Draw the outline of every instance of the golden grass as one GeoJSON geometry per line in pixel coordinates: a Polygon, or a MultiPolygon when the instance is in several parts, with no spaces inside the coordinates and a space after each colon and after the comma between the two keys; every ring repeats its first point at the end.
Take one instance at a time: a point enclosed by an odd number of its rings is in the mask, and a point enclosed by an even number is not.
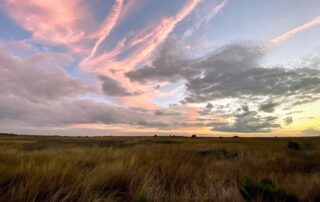
{"type": "MultiPolygon", "coordinates": [[[[239,190],[246,176],[256,179],[270,178],[277,188],[286,193],[293,195],[300,201],[315,201],[320,200],[320,138],[297,138],[293,140],[303,144],[308,141],[309,147],[298,151],[290,151],[287,147],[288,138],[242,138],[238,139],[226,138],[195,138],[165,137],[115,137],[85,138],[6,136],[0,138],[0,201],[109,201],[167,201],[228,201],[233,202],[245,200],[239,190]]],[[[252,200],[265,201],[257,198],[252,200]]]]}

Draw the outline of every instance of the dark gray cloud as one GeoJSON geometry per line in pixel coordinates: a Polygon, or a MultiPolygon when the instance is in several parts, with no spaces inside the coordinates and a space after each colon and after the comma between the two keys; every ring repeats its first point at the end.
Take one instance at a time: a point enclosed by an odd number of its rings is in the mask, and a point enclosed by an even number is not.
{"type": "Polygon", "coordinates": [[[164,128],[166,128],[170,127],[170,124],[165,122],[157,121],[153,121],[141,120],[137,122],[137,126],[138,125],[146,127],[164,128]]]}
{"type": "Polygon", "coordinates": [[[280,104],[272,101],[267,101],[269,102],[263,103],[259,106],[259,110],[262,111],[269,113],[271,113],[275,111],[275,108],[280,104]]]}
{"type": "Polygon", "coordinates": [[[215,124],[213,129],[211,130],[218,131],[229,132],[250,133],[263,133],[270,132],[273,130],[272,129],[281,127],[281,125],[276,123],[276,122],[278,118],[273,116],[262,116],[257,113],[258,112],[252,111],[243,111],[243,113],[237,114],[235,116],[234,124],[222,123],[215,124]]]}
{"type": "Polygon", "coordinates": [[[172,82],[182,78],[182,74],[187,75],[193,72],[191,68],[188,68],[191,61],[193,60],[188,60],[184,54],[184,52],[181,47],[178,43],[174,41],[166,42],[158,56],[151,65],[146,65],[140,69],[128,72],[126,75],[132,81],[136,81],[144,83],[144,82],[163,81],[170,81],[172,82]]]}
{"type": "Polygon", "coordinates": [[[109,77],[105,76],[99,76],[99,78],[102,82],[102,89],[105,94],[112,97],[120,97],[131,96],[135,96],[139,95],[143,93],[143,91],[128,92],[119,82],[109,77]]]}
{"type": "Polygon", "coordinates": [[[208,109],[208,110],[213,108],[213,104],[211,103],[207,103],[206,107],[204,108],[208,109]]]}
{"type": "MultiPolygon", "coordinates": [[[[263,49],[256,46],[251,46],[240,44],[234,44],[223,47],[204,57],[195,59],[188,59],[180,56],[174,48],[172,52],[169,51],[161,52],[159,57],[155,60],[153,64],[127,73],[127,76],[133,81],[143,82],[164,81],[174,81],[180,79],[186,80],[186,96],[184,102],[189,103],[200,103],[225,98],[238,98],[252,96],[252,97],[259,96],[275,97],[279,98],[293,96],[299,96],[303,95],[313,97],[320,93],[320,70],[311,65],[318,64],[315,61],[303,64],[298,67],[262,67],[259,62],[265,53],[263,49]]],[[[319,60],[319,58],[313,58],[313,60],[319,60]]]]}
{"type": "Polygon", "coordinates": [[[284,120],[284,123],[287,125],[291,125],[289,124],[293,123],[293,119],[290,115],[288,118],[287,116],[284,120]]]}
{"type": "Polygon", "coordinates": [[[180,48],[172,43],[166,46],[152,64],[132,71],[125,74],[133,81],[141,82],[170,81],[185,80],[186,92],[185,97],[182,103],[200,103],[216,101],[230,98],[234,100],[233,104],[243,106],[234,113],[228,109],[219,109],[210,103],[199,110],[200,119],[210,120],[212,114],[222,114],[234,120],[233,124],[217,122],[212,130],[230,132],[269,132],[273,129],[281,127],[279,122],[289,125],[293,121],[292,117],[285,118],[283,122],[278,120],[278,117],[261,115],[261,112],[268,113],[272,113],[281,105],[289,109],[294,106],[316,101],[319,99],[320,89],[320,78],[319,57],[308,58],[298,65],[266,67],[261,66],[261,60],[266,54],[266,49],[256,46],[252,46],[244,44],[233,44],[222,47],[211,53],[201,58],[194,58],[186,56],[180,48]],[[248,106],[244,102],[257,107],[257,111],[250,111],[248,106]]]}
{"type": "Polygon", "coordinates": [[[106,95],[118,97],[128,96],[133,95],[127,91],[119,82],[109,77],[105,76],[99,76],[99,78],[102,82],[102,87],[103,91],[106,95]]]}
{"type": "Polygon", "coordinates": [[[221,98],[251,96],[278,96],[276,97],[303,95],[314,95],[320,93],[320,73],[319,71],[312,73],[307,73],[303,70],[288,70],[281,68],[256,68],[243,71],[234,70],[234,72],[226,73],[216,73],[212,71],[207,72],[203,77],[190,79],[187,83],[187,96],[185,100],[188,102],[203,102],[221,98]]]}
{"type": "Polygon", "coordinates": [[[163,49],[151,65],[148,65],[136,70],[131,71],[126,74],[132,81],[145,82],[157,80],[158,81],[175,81],[179,79],[184,79],[189,80],[195,78],[202,77],[209,69],[213,69],[217,72],[231,72],[235,69],[240,69],[250,67],[255,67],[259,58],[262,56],[262,50],[260,49],[243,45],[234,44],[223,47],[212,53],[204,57],[195,59],[189,59],[181,48],[180,45],[173,42],[174,43],[166,43],[163,49]]]}
{"type": "Polygon", "coordinates": [[[243,105],[241,109],[245,112],[248,112],[249,110],[249,109],[248,105],[243,105]]]}
{"type": "Polygon", "coordinates": [[[165,110],[161,109],[163,110],[157,110],[154,112],[154,116],[180,116],[182,115],[181,112],[175,111],[170,111],[170,109],[165,110]]]}

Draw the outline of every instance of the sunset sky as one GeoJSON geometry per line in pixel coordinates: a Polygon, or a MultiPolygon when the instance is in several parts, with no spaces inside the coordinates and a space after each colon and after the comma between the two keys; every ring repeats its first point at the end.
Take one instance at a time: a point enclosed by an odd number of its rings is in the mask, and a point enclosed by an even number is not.
{"type": "Polygon", "coordinates": [[[320,0],[97,0],[0,0],[0,132],[7,132],[27,134],[60,135],[189,135],[193,134],[209,136],[307,136],[320,135],[320,0]]]}

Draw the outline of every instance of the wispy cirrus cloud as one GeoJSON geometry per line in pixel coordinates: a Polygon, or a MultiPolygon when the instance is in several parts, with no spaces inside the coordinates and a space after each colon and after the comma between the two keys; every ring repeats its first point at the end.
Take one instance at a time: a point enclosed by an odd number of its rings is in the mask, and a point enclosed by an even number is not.
{"type": "Polygon", "coordinates": [[[208,13],[205,13],[205,15],[197,20],[195,24],[193,24],[190,28],[185,31],[184,36],[185,37],[192,35],[195,31],[199,29],[204,23],[206,24],[210,21],[218,14],[222,11],[227,4],[228,2],[228,0],[222,0],[216,5],[214,5],[213,9],[210,9],[208,13]]]}
{"type": "Polygon", "coordinates": [[[108,74],[109,68],[106,67],[111,66],[124,72],[130,70],[138,64],[144,61],[149,58],[151,54],[155,51],[157,47],[163,43],[171,32],[174,30],[175,26],[191,13],[202,0],[190,0],[179,10],[175,16],[169,17],[165,17],[161,18],[159,22],[154,26],[149,27],[137,33],[129,40],[125,44],[122,49],[116,49],[118,54],[134,46],[138,46],[135,51],[134,51],[122,60],[110,60],[110,54],[106,53],[96,59],[95,58],[90,62],[93,69],[99,69],[99,73],[107,72],[105,73],[108,74]]]}
{"type": "MultiPolygon", "coordinates": [[[[131,82],[124,74],[125,73],[140,64],[147,61],[156,50],[167,38],[179,22],[180,22],[192,12],[202,0],[189,0],[174,16],[161,18],[155,26],[148,27],[141,31],[135,34],[129,39],[122,39],[114,49],[91,58],[91,59],[83,62],[82,65],[85,69],[107,76],[112,77],[122,84],[128,88],[128,91],[136,91],[136,89],[146,92],[150,91],[150,87],[131,82]],[[116,59],[116,56],[133,47],[134,47],[134,51],[127,56],[120,60],[116,59]]],[[[140,95],[133,98],[125,97],[121,99],[127,104],[141,105],[141,101],[146,106],[154,106],[154,104],[149,105],[154,96],[152,93],[148,95],[140,95]]],[[[138,95],[134,93],[131,95],[138,95]]]]}
{"type": "Polygon", "coordinates": [[[115,4],[111,10],[110,15],[107,16],[103,23],[101,27],[97,33],[95,34],[97,38],[98,38],[93,47],[90,54],[86,59],[85,57],[85,61],[88,60],[93,57],[96,53],[98,49],[104,40],[106,40],[115,26],[120,16],[123,5],[123,0],[116,0],[115,4]]]}
{"type": "Polygon", "coordinates": [[[309,29],[315,26],[320,25],[320,16],[317,16],[317,17],[310,21],[304,24],[294,28],[286,32],[275,38],[271,40],[270,41],[267,45],[267,47],[272,47],[277,45],[289,39],[294,36],[294,35],[309,29]]]}

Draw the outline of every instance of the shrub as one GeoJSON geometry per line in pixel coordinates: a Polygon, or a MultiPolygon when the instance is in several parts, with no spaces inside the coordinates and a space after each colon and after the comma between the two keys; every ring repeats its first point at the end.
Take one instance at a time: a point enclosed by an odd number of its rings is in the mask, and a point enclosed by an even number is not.
{"type": "Polygon", "coordinates": [[[312,150],[314,148],[312,142],[303,142],[302,148],[305,150],[312,150]]]}
{"type": "Polygon", "coordinates": [[[194,134],[190,137],[195,138],[198,136],[194,134]]]}
{"type": "Polygon", "coordinates": [[[221,149],[205,150],[201,150],[196,152],[196,155],[202,157],[206,157],[208,156],[213,157],[219,159],[236,159],[240,156],[239,155],[238,153],[234,151],[230,151],[223,148],[221,149]]]}
{"type": "Polygon", "coordinates": [[[148,202],[148,200],[146,196],[143,195],[139,197],[135,200],[133,201],[136,202],[148,202]]]}
{"type": "Polygon", "coordinates": [[[246,201],[277,201],[290,202],[294,202],[298,201],[296,197],[285,193],[284,191],[276,188],[273,183],[271,179],[264,179],[257,181],[249,177],[246,177],[243,182],[241,186],[240,184],[239,190],[241,194],[246,201]]]}
{"type": "Polygon", "coordinates": [[[301,149],[301,145],[299,143],[292,141],[288,141],[288,144],[287,145],[289,149],[294,150],[300,150],[301,149]]]}

